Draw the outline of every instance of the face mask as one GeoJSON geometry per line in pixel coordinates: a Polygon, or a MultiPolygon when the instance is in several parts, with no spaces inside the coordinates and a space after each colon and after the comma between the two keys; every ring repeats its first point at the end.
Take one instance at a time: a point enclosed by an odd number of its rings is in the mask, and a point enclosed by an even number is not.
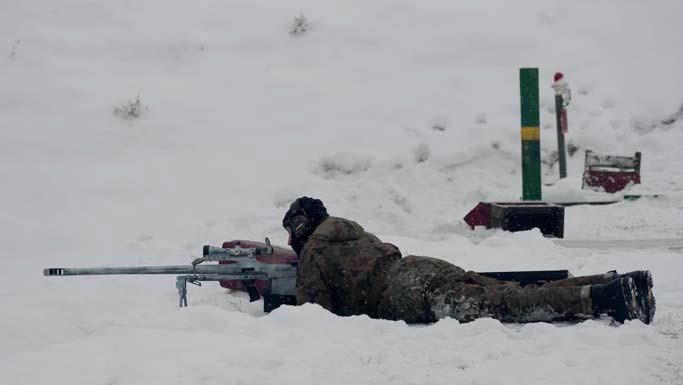
{"type": "Polygon", "coordinates": [[[307,217],[303,211],[300,213],[295,213],[293,217],[289,220],[289,228],[293,237],[301,239],[306,239],[310,235],[311,225],[310,221],[307,217]]]}
{"type": "Polygon", "coordinates": [[[304,242],[299,239],[292,236],[290,245],[293,250],[297,255],[298,256],[300,256],[301,252],[303,249],[305,242],[304,242]]]}
{"type": "Polygon", "coordinates": [[[291,247],[298,256],[302,250],[304,245],[310,234],[310,221],[303,213],[299,214],[298,213],[293,216],[289,222],[289,226],[291,241],[291,247]]]}

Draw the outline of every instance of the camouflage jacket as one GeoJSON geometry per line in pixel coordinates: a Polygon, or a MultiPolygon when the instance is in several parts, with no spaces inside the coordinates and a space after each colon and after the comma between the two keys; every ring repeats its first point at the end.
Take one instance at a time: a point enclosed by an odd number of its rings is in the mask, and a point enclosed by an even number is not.
{"type": "Polygon", "coordinates": [[[356,222],[341,218],[329,217],[319,225],[307,241],[299,257],[299,262],[296,286],[296,295],[298,304],[309,302],[318,304],[338,315],[344,316],[362,314],[374,315],[376,309],[378,298],[389,268],[397,261],[401,259],[401,254],[397,247],[391,244],[382,242],[375,236],[367,232],[356,222]]]}

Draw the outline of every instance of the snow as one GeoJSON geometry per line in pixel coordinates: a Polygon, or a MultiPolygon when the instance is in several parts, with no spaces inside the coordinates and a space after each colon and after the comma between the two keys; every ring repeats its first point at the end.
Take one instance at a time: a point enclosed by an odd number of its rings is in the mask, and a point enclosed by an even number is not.
{"type": "Polygon", "coordinates": [[[128,1],[27,0],[7,3],[0,15],[0,248],[5,273],[0,284],[0,368],[3,384],[311,384],[384,383],[407,384],[683,384],[683,286],[680,247],[570,247],[542,237],[538,230],[517,233],[467,230],[461,218],[480,201],[520,199],[521,192],[518,68],[536,65],[540,70],[542,152],[545,159],[556,147],[552,74],[563,71],[572,90],[567,141],[580,149],[568,159],[568,178],[556,183],[557,169],[544,168],[544,196],[549,201],[612,200],[622,195],[580,191],[584,149],[623,156],[643,152],[642,184],[629,190],[647,197],[603,206],[574,206],[566,208],[565,237],[570,241],[668,240],[683,239],[683,187],[681,61],[683,3],[678,0],[645,2],[532,0],[517,2],[361,1],[128,1]],[[266,315],[242,293],[227,293],[216,284],[189,288],[188,309],[178,309],[173,276],[45,278],[40,273],[47,266],[181,265],[200,255],[202,245],[269,236],[277,244],[287,243],[280,221],[291,200],[304,194],[321,198],[333,215],[351,218],[407,254],[438,256],[471,270],[567,269],[577,275],[650,268],[654,276],[657,311],[653,325],[632,322],[616,327],[606,318],[577,324],[504,324],[488,318],[465,324],[449,319],[425,327],[359,317],[338,318],[315,305],[284,307],[266,315]],[[127,120],[112,111],[140,95],[141,117],[127,120]],[[295,18],[304,15],[308,30],[294,36],[288,33],[295,18]]]}

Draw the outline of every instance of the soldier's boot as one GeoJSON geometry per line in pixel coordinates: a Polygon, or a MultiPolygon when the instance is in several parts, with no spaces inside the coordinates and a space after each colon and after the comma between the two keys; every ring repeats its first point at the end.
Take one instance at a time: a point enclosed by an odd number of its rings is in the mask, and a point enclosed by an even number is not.
{"type": "Polygon", "coordinates": [[[638,290],[639,304],[644,315],[644,319],[640,319],[646,324],[651,323],[654,317],[656,306],[655,298],[652,291],[653,281],[651,273],[646,270],[635,271],[619,275],[622,277],[630,277],[634,280],[637,290],[638,290]]]}
{"type": "Polygon", "coordinates": [[[639,295],[633,277],[625,277],[616,279],[606,284],[598,284],[590,286],[590,294],[592,306],[592,310],[595,316],[602,314],[606,314],[612,317],[618,322],[622,322],[625,320],[640,319],[641,321],[645,319],[645,315],[639,304],[639,295]]]}

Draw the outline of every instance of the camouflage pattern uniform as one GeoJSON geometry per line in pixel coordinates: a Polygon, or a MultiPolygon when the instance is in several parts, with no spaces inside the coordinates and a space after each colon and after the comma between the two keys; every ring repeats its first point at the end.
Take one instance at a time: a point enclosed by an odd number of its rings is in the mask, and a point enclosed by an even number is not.
{"type": "Polygon", "coordinates": [[[516,283],[498,280],[464,270],[441,259],[417,256],[402,257],[396,245],[381,242],[376,236],[366,232],[358,223],[343,218],[329,217],[320,224],[307,240],[300,255],[296,289],[297,303],[302,304],[307,302],[316,303],[336,314],[343,316],[365,314],[375,318],[403,320],[409,323],[430,323],[444,317],[450,317],[465,322],[482,317],[491,317],[507,322],[528,322],[561,320],[571,318],[588,318],[592,315],[589,284],[605,283],[614,278],[609,274],[558,281],[540,286],[530,285],[523,287],[516,283]]]}
{"type": "Polygon", "coordinates": [[[378,296],[389,268],[401,259],[401,254],[397,247],[391,244],[382,242],[375,236],[364,231],[360,225],[352,221],[334,217],[329,217],[321,223],[309,237],[300,253],[296,287],[296,297],[299,304],[307,302],[316,303],[341,316],[364,314],[374,315],[378,296]]]}

